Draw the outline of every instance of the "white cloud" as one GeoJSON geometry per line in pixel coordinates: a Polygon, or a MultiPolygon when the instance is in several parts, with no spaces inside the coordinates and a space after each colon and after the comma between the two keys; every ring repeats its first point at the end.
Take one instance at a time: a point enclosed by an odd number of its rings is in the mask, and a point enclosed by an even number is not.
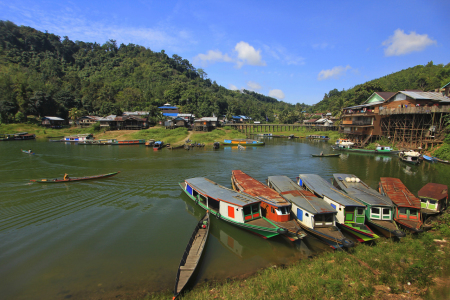
{"type": "Polygon", "coordinates": [[[249,81],[248,80],[247,85],[250,89],[255,91],[256,90],[260,90],[262,88],[261,85],[258,84],[258,83],[251,81],[249,81]]]}
{"type": "Polygon", "coordinates": [[[386,47],[384,51],[385,56],[395,56],[404,55],[416,51],[422,51],[427,47],[433,44],[437,44],[437,42],[429,38],[427,34],[420,35],[413,31],[409,34],[405,34],[403,30],[399,29],[394,31],[394,35],[390,37],[381,44],[386,47]]]}
{"type": "Polygon", "coordinates": [[[335,67],[331,69],[325,70],[320,71],[318,75],[318,80],[324,80],[330,78],[338,78],[344,74],[347,70],[351,69],[351,68],[348,64],[346,67],[338,66],[335,67]]]}
{"type": "Polygon", "coordinates": [[[261,50],[257,50],[252,46],[245,42],[241,41],[241,42],[237,43],[234,49],[238,54],[237,68],[241,68],[242,66],[246,64],[256,66],[265,66],[266,64],[262,59],[261,54],[261,50]]]}
{"type": "Polygon", "coordinates": [[[194,62],[200,62],[204,65],[209,64],[207,63],[222,62],[233,62],[233,59],[226,54],[222,54],[222,52],[218,50],[210,50],[205,54],[199,54],[194,58],[194,62]]]}
{"type": "Polygon", "coordinates": [[[290,53],[283,47],[278,45],[279,46],[272,46],[264,45],[264,51],[266,52],[274,58],[281,61],[286,64],[289,65],[303,65],[305,60],[303,57],[294,55],[290,53]]]}
{"type": "Polygon", "coordinates": [[[278,89],[274,89],[269,91],[269,96],[272,97],[283,100],[285,97],[285,95],[282,90],[278,89]]]}
{"type": "Polygon", "coordinates": [[[231,84],[228,85],[228,86],[230,90],[239,90],[235,85],[231,84]]]}

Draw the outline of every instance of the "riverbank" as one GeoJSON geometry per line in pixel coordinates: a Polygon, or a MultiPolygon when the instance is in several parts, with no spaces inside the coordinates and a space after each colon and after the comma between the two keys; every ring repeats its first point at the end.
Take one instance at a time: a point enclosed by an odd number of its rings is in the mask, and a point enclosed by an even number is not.
{"type": "MultiPolygon", "coordinates": [[[[450,214],[448,211],[439,218],[439,224],[434,230],[418,235],[409,235],[398,242],[382,238],[373,245],[360,244],[349,251],[339,251],[323,254],[308,260],[302,260],[288,266],[272,266],[246,278],[227,278],[220,282],[210,282],[199,284],[179,299],[443,299],[448,299],[450,288],[448,284],[450,273],[450,214]]],[[[167,299],[171,297],[171,290],[148,295],[139,299],[167,299]]]]}

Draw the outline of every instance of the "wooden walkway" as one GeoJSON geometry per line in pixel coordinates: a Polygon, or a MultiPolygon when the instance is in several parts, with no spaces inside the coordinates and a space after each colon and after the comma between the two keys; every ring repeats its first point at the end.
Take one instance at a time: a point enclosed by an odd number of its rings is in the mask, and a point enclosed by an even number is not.
{"type": "Polygon", "coordinates": [[[309,130],[320,131],[338,131],[338,126],[312,126],[296,124],[224,124],[224,126],[229,126],[239,131],[247,134],[263,132],[277,132],[294,131],[298,131],[302,128],[309,130]]]}

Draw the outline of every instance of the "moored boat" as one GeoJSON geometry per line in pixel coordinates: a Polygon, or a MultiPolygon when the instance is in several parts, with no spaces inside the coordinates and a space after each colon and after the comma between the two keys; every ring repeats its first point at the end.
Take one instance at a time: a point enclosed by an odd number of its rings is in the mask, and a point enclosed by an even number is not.
{"type": "Polygon", "coordinates": [[[298,185],[307,189],[331,205],[337,212],[336,218],[338,227],[356,238],[360,242],[367,242],[379,238],[365,223],[365,205],[359,202],[352,197],[343,193],[338,190],[327,181],[318,175],[314,174],[300,174],[298,180],[298,185]]]}
{"type": "Polygon", "coordinates": [[[60,141],[65,142],[83,142],[89,140],[93,140],[95,139],[93,135],[94,134],[76,134],[78,135],[67,136],[65,137],[60,141]]]}
{"type": "Polygon", "coordinates": [[[145,146],[150,147],[152,147],[154,145],[155,141],[154,139],[149,139],[149,140],[145,142],[145,146]]]}
{"type": "Polygon", "coordinates": [[[391,199],[378,193],[378,192],[370,187],[353,174],[333,174],[333,185],[342,190],[349,195],[367,206],[365,212],[366,218],[366,222],[371,228],[376,230],[381,233],[386,237],[395,237],[400,238],[405,236],[404,232],[400,231],[393,219],[394,205],[391,199]]]}
{"type": "Polygon", "coordinates": [[[29,140],[34,139],[36,138],[35,134],[29,134],[25,132],[24,133],[20,133],[14,134],[14,140],[29,140]]]}
{"type": "Polygon", "coordinates": [[[326,140],[331,139],[327,136],[323,135],[309,135],[307,136],[306,137],[306,138],[311,139],[319,139],[326,140]]]}
{"type": "Polygon", "coordinates": [[[450,164],[450,161],[441,159],[436,157],[432,157],[436,160],[435,161],[447,164],[450,164]]]}
{"type": "Polygon", "coordinates": [[[252,196],[240,193],[222,186],[206,178],[199,177],[187,179],[179,185],[187,195],[201,207],[209,212],[217,218],[258,235],[264,238],[269,238],[286,233],[286,229],[280,227],[261,215],[260,200],[252,196]]]}
{"type": "Polygon", "coordinates": [[[380,178],[379,189],[380,193],[390,198],[396,207],[394,215],[394,220],[403,228],[414,233],[422,232],[421,204],[419,199],[412,194],[401,181],[399,178],[382,177],[380,178]]]}
{"type": "Polygon", "coordinates": [[[181,260],[179,265],[176,277],[175,286],[173,293],[173,300],[183,291],[189,281],[198,265],[206,243],[208,237],[210,225],[209,212],[207,211],[205,215],[197,224],[194,230],[186,248],[184,252],[181,260]]]}
{"type": "Polygon", "coordinates": [[[214,142],[213,147],[213,149],[219,149],[220,147],[220,143],[218,142],[214,142]]]}
{"type": "Polygon", "coordinates": [[[421,155],[421,157],[420,158],[425,161],[427,161],[432,163],[437,161],[435,157],[431,157],[426,155],[421,155]]]}
{"type": "Polygon", "coordinates": [[[265,144],[264,142],[250,139],[227,139],[222,143],[225,145],[232,145],[257,146],[261,146],[265,144]]]}
{"type": "Polygon", "coordinates": [[[346,238],[336,226],[336,217],[337,211],[322,199],[301,187],[286,176],[269,176],[267,180],[268,186],[278,192],[292,204],[291,213],[295,216],[298,223],[304,230],[322,240],[333,248],[346,247],[351,247],[355,244],[346,238]]]}
{"type": "Polygon", "coordinates": [[[423,219],[423,225],[424,229],[428,229],[432,227],[437,215],[447,209],[448,205],[448,186],[443,184],[432,183],[428,183],[418,191],[418,196],[421,202],[421,211],[423,219]]]}
{"type": "Polygon", "coordinates": [[[110,177],[118,174],[120,171],[111,173],[104,174],[91,176],[81,177],[67,177],[66,179],[62,178],[49,179],[31,180],[29,181],[40,183],[53,183],[70,182],[86,180],[98,179],[103,178],[110,177]]]}
{"type": "Polygon", "coordinates": [[[402,151],[398,153],[399,158],[403,161],[410,164],[414,164],[415,165],[420,163],[422,161],[418,158],[420,157],[420,153],[412,150],[408,150],[410,151],[402,151]]]}
{"type": "Polygon", "coordinates": [[[339,144],[341,145],[336,145],[330,146],[335,150],[352,152],[365,153],[376,153],[376,150],[363,149],[357,148],[353,148],[353,146],[348,144],[339,144]]]}
{"type": "Polygon", "coordinates": [[[376,153],[385,154],[396,154],[400,152],[401,151],[394,150],[389,146],[377,146],[375,150],[376,153]]]}
{"type": "Polygon", "coordinates": [[[130,145],[145,144],[145,140],[143,139],[139,139],[135,140],[114,140],[114,142],[110,144],[112,145],[130,145]]]}
{"type": "Polygon", "coordinates": [[[233,189],[240,192],[253,196],[261,200],[261,204],[260,204],[262,216],[266,218],[280,227],[285,228],[286,230],[285,236],[292,241],[303,238],[306,234],[297,223],[294,219],[291,218],[291,203],[277,192],[264,184],[248,175],[240,170],[233,170],[232,172],[231,181],[233,189]]]}
{"type": "Polygon", "coordinates": [[[164,144],[164,142],[162,141],[158,141],[154,142],[153,146],[153,150],[158,150],[162,149],[162,148],[164,144]]]}
{"type": "Polygon", "coordinates": [[[313,154],[310,156],[315,157],[338,157],[341,155],[339,154],[313,154]]]}

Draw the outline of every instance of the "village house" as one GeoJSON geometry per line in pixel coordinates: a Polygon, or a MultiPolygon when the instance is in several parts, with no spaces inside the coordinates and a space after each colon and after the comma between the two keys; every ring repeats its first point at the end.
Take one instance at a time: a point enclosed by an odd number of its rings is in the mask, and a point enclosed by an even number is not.
{"type": "Polygon", "coordinates": [[[217,117],[204,117],[194,121],[194,130],[199,131],[210,131],[218,127],[219,126],[219,122],[217,117]]]}
{"type": "Polygon", "coordinates": [[[62,128],[62,126],[66,124],[66,120],[58,117],[50,116],[46,116],[41,119],[41,125],[48,128],[62,128]]]}

